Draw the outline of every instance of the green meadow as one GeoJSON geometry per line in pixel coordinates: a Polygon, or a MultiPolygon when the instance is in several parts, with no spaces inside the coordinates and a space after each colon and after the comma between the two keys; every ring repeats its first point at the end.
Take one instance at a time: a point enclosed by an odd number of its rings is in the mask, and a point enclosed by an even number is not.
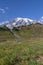
{"type": "Polygon", "coordinates": [[[16,41],[14,42],[15,41],[9,42],[1,42],[0,45],[0,65],[43,65],[43,39],[39,40],[40,39],[36,40],[31,40],[33,39],[27,41],[17,42],[16,41]]]}

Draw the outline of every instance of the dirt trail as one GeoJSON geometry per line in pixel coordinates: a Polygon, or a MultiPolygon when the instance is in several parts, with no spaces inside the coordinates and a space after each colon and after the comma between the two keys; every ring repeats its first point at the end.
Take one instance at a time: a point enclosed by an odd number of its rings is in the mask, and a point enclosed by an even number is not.
{"type": "Polygon", "coordinates": [[[13,35],[15,36],[16,40],[16,41],[20,41],[21,39],[21,37],[14,31],[10,30],[13,35]]]}

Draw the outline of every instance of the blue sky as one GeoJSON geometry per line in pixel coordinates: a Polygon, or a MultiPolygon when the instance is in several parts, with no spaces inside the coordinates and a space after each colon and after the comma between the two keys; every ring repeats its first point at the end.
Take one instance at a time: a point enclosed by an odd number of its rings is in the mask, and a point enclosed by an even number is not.
{"type": "Polygon", "coordinates": [[[26,17],[39,20],[39,19],[43,18],[43,0],[0,0],[0,22],[10,20],[10,21],[17,17],[26,17]]]}

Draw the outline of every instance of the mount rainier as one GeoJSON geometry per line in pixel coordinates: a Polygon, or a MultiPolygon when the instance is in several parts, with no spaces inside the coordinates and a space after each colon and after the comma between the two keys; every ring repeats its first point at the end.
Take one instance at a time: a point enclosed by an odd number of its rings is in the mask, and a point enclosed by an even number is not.
{"type": "Polygon", "coordinates": [[[25,26],[33,24],[38,24],[36,23],[42,24],[42,21],[37,20],[33,20],[29,18],[15,18],[13,21],[1,24],[0,25],[1,26],[5,26],[9,29],[13,29],[14,27],[18,27],[25,26]]]}

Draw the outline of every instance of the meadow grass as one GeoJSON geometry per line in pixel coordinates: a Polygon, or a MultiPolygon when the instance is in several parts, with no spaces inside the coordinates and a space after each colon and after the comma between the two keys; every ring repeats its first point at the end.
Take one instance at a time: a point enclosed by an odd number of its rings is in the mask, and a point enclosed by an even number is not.
{"type": "Polygon", "coordinates": [[[39,40],[40,39],[36,40],[32,40],[31,38],[31,40],[19,42],[14,41],[8,42],[3,42],[5,43],[1,42],[0,45],[0,65],[43,65],[43,39],[39,40]]]}

